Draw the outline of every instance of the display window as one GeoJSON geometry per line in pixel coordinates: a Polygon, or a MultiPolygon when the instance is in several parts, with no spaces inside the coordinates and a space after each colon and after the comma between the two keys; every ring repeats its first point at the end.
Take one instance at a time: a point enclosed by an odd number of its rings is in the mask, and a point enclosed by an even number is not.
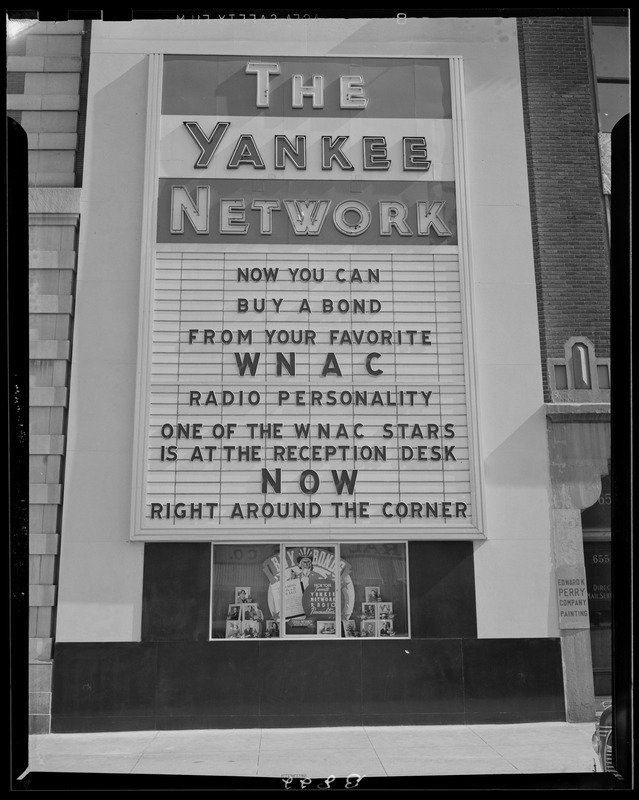
{"type": "Polygon", "coordinates": [[[338,544],[334,543],[272,544],[212,544],[211,618],[210,639],[316,639],[409,637],[407,556],[405,543],[338,544]]]}

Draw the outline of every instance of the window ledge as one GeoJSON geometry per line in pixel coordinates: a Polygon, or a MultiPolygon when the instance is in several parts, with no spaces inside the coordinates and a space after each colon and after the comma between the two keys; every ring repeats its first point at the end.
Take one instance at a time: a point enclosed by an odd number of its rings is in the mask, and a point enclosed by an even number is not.
{"type": "Polygon", "coordinates": [[[611,409],[611,404],[607,402],[556,402],[554,403],[545,403],[546,415],[551,421],[599,421],[606,422],[610,421],[611,409]]]}

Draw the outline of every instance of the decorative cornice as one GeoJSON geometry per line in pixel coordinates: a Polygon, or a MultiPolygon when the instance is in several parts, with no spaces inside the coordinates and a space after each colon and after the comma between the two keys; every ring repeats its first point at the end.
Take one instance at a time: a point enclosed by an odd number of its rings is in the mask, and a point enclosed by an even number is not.
{"type": "Polygon", "coordinates": [[[611,404],[604,402],[590,402],[576,403],[562,402],[560,403],[546,403],[545,405],[547,418],[553,422],[609,422],[611,418],[611,404]]]}
{"type": "Polygon", "coordinates": [[[52,212],[48,213],[29,213],[29,224],[33,226],[49,226],[59,225],[76,227],[79,223],[80,217],[79,213],[63,213],[52,212]]]}

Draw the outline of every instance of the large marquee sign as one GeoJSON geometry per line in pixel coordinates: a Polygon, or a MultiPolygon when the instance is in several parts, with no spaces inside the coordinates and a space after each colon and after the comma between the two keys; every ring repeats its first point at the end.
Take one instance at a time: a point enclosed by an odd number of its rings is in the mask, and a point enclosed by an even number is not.
{"type": "Polygon", "coordinates": [[[481,536],[481,482],[476,440],[463,160],[460,62],[454,59],[170,55],[151,59],[146,227],[141,316],[133,539],[240,541],[313,539],[466,538],[481,536]]]}

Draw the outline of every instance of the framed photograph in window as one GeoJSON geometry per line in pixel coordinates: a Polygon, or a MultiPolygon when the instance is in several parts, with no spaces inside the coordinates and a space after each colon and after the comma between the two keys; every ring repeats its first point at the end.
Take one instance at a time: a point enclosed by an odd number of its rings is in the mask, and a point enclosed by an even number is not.
{"type": "Polygon", "coordinates": [[[226,638],[240,638],[242,631],[242,623],[239,621],[229,620],[226,624],[226,638]]]}
{"type": "Polygon", "coordinates": [[[326,635],[335,636],[337,633],[335,623],[334,621],[317,621],[317,635],[326,635]]]}
{"type": "Polygon", "coordinates": [[[366,602],[378,602],[381,598],[380,586],[366,586],[365,589],[365,598],[366,602]]]}
{"type": "Polygon", "coordinates": [[[241,619],[244,621],[256,621],[260,619],[257,604],[253,603],[244,603],[240,605],[241,611],[241,619]]]}
{"type": "Polygon", "coordinates": [[[374,602],[367,602],[362,604],[362,617],[365,619],[377,619],[377,614],[378,604],[374,602]]]}
{"type": "Polygon", "coordinates": [[[363,637],[373,637],[377,636],[377,621],[374,619],[364,619],[362,620],[360,636],[363,637]]]}
{"type": "Polygon", "coordinates": [[[251,587],[235,587],[235,603],[246,603],[251,601],[251,587]]]}
{"type": "Polygon", "coordinates": [[[261,625],[259,621],[253,620],[249,620],[241,623],[242,625],[242,634],[244,638],[260,638],[261,634],[261,625]]]}
{"type": "Polygon", "coordinates": [[[380,602],[378,605],[378,611],[379,619],[390,619],[392,615],[392,602],[380,602]]]}

